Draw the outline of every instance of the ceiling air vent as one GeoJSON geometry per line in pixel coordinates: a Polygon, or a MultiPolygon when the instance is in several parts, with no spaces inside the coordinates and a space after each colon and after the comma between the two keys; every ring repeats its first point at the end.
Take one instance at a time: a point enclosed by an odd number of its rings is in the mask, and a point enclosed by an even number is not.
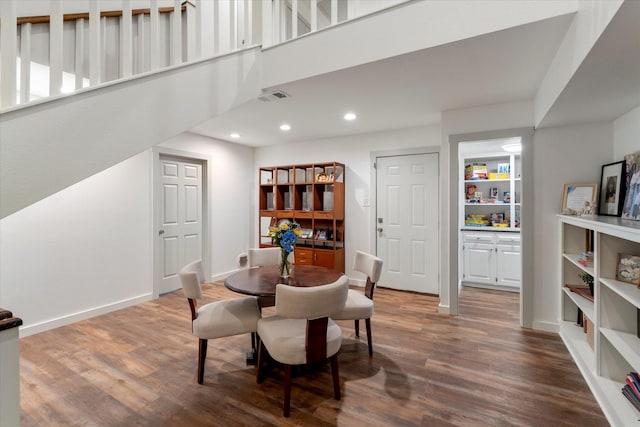
{"type": "Polygon", "coordinates": [[[258,97],[259,100],[265,102],[277,101],[278,100],[291,97],[288,94],[282,91],[278,90],[270,93],[266,93],[258,97]]]}

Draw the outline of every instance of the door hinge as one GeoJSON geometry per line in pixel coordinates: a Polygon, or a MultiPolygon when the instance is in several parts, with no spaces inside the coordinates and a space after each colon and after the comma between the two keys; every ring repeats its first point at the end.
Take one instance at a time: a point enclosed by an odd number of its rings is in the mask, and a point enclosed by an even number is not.
{"type": "Polygon", "coordinates": [[[375,161],[373,164],[373,168],[376,169],[377,169],[377,164],[375,161]]]}

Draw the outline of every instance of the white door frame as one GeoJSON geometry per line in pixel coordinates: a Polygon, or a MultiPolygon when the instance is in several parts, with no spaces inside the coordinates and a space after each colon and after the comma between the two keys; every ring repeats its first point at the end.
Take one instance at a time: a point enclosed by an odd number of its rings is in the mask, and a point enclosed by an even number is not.
{"type": "Polygon", "coordinates": [[[205,277],[209,277],[210,267],[209,263],[211,251],[211,245],[209,237],[208,239],[210,226],[208,201],[211,200],[209,192],[210,188],[208,181],[208,166],[210,158],[204,154],[162,147],[155,147],[152,149],[153,157],[153,163],[151,185],[153,211],[152,226],[153,270],[153,297],[158,299],[160,291],[160,280],[161,276],[159,259],[162,241],[159,231],[161,227],[159,223],[161,217],[159,213],[162,208],[162,197],[158,183],[161,181],[160,170],[160,157],[162,156],[175,158],[177,160],[194,162],[202,164],[202,246],[203,262],[205,273],[205,277]]]}
{"type": "MultiPolygon", "coordinates": [[[[370,152],[370,207],[370,245],[369,252],[377,255],[377,222],[377,172],[375,166],[379,157],[387,157],[408,155],[431,154],[437,154],[440,156],[440,146],[427,146],[423,147],[376,151],[370,152]]],[[[440,219],[438,214],[438,246],[442,235],[440,228],[440,219]]],[[[441,274],[438,270],[439,293],[442,293],[441,274]]],[[[438,203],[440,203],[440,195],[438,195],[438,203]]],[[[437,211],[440,212],[440,207],[437,211]]],[[[441,160],[439,159],[439,165],[441,160]]]]}
{"type": "Polygon", "coordinates": [[[460,283],[459,276],[459,222],[459,164],[459,143],[466,141],[477,141],[516,137],[522,137],[521,166],[522,170],[521,193],[521,242],[522,278],[520,296],[520,325],[532,329],[533,319],[533,225],[533,188],[532,141],[534,129],[527,127],[494,131],[452,135],[449,136],[449,212],[450,216],[449,229],[449,313],[458,315],[458,295],[460,283]]]}

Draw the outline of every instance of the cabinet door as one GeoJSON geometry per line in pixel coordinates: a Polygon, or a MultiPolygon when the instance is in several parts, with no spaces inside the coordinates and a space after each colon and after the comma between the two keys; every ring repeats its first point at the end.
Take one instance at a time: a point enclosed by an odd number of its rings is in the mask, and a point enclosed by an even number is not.
{"type": "Polygon", "coordinates": [[[314,265],[328,268],[332,269],[335,268],[335,255],[334,251],[330,250],[315,250],[314,257],[314,265]]]}
{"type": "Polygon", "coordinates": [[[295,260],[295,264],[300,265],[313,265],[313,250],[308,248],[297,248],[297,246],[294,250],[295,260]]]}
{"type": "Polygon", "coordinates": [[[463,281],[475,282],[485,284],[494,285],[496,280],[495,267],[494,245],[481,243],[465,243],[463,250],[464,272],[463,277],[463,281]]]}
{"type": "Polygon", "coordinates": [[[520,245],[502,245],[497,245],[496,259],[497,285],[518,288],[520,288],[521,278],[521,262],[520,245]]]}

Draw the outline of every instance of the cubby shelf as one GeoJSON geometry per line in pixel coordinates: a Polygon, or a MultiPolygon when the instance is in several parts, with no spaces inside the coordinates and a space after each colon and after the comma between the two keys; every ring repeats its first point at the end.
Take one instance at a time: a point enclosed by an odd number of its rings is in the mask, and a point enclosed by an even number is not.
{"type": "Polygon", "coordinates": [[[640,371],[640,343],[637,314],[640,307],[640,289],[632,284],[615,280],[619,253],[640,254],[640,223],[613,217],[581,217],[560,215],[561,233],[561,269],[559,284],[562,288],[561,301],[560,335],[608,420],[612,426],[640,426],[640,414],[621,393],[625,378],[629,371],[640,371]],[[593,302],[568,290],[565,284],[581,284],[577,275],[581,272],[587,272],[594,277],[595,297],[593,302]],[[592,322],[593,342],[591,346],[582,327],[576,324],[578,309],[592,322]],[[593,266],[586,267],[578,262],[578,254],[588,250],[593,251],[593,266]]]}
{"type": "Polygon", "coordinates": [[[268,234],[269,227],[277,224],[283,220],[293,221],[299,224],[304,233],[311,233],[299,239],[294,253],[295,264],[310,264],[323,266],[344,272],[344,246],[345,206],[344,202],[346,169],[344,164],[336,162],[324,162],[259,168],[258,204],[260,221],[259,228],[260,247],[272,246],[268,234]]]}

